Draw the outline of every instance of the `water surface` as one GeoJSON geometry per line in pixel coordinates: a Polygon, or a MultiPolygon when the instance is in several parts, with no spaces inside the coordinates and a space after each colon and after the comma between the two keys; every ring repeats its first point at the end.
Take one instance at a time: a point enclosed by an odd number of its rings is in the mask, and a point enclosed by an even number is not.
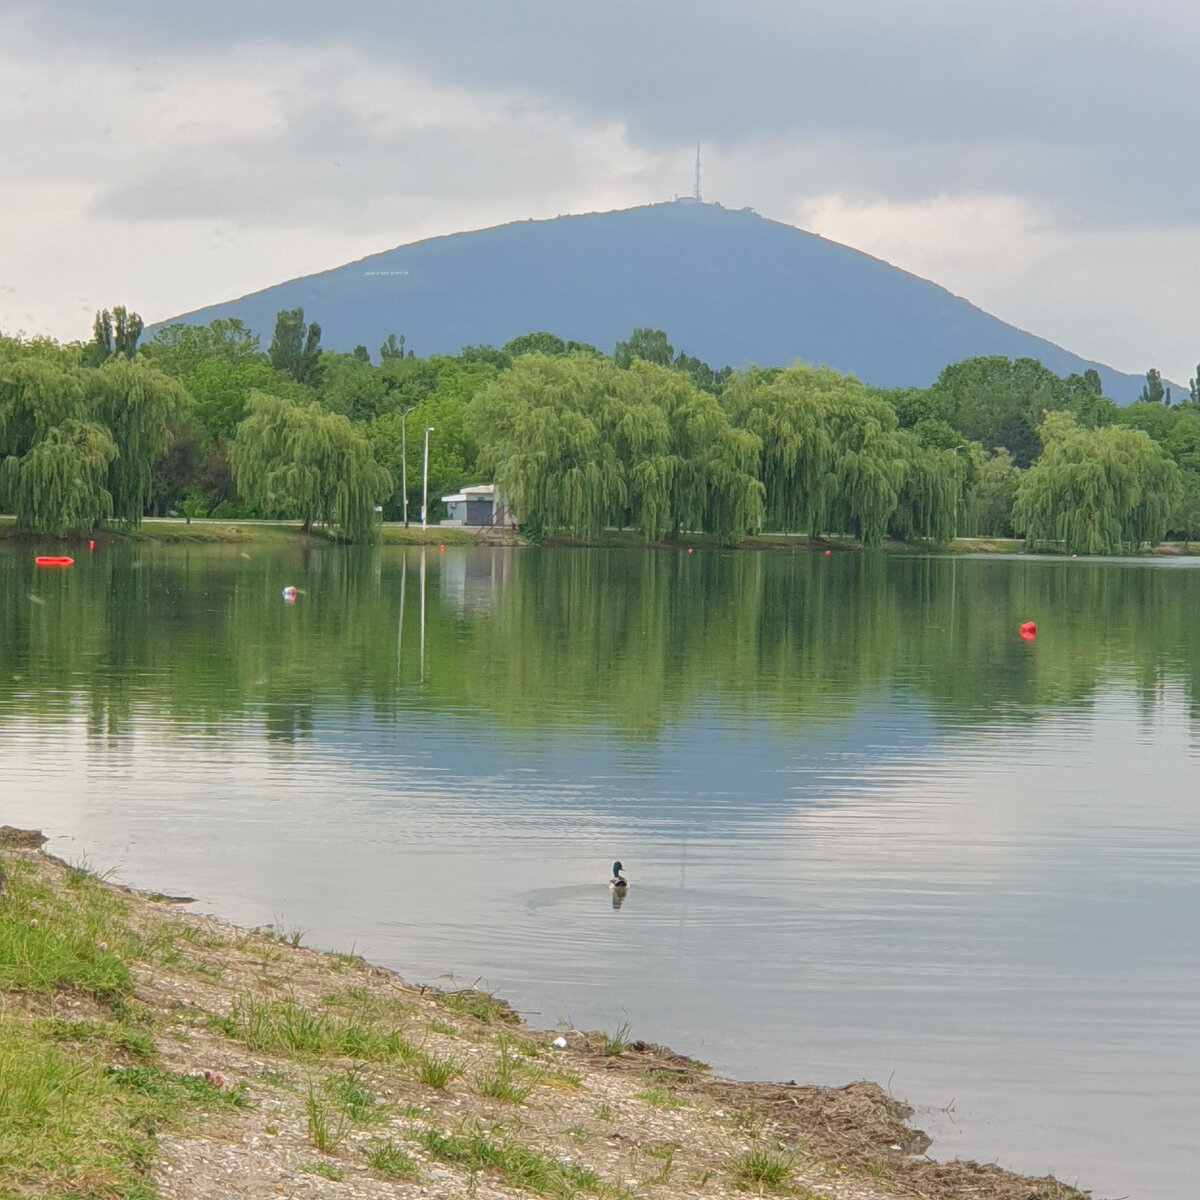
{"type": "Polygon", "coordinates": [[[1189,563],[931,559],[878,555],[378,549],[143,546],[108,548],[64,572],[37,572],[31,547],[0,547],[0,821],[45,828],[53,852],[109,868],[133,884],[196,896],[202,908],[239,922],[305,930],[308,943],[363,953],[417,980],[483,981],[542,1026],[630,1027],[735,1075],[832,1083],[872,1077],[915,1105],[939,1155],[975,1157],[1078,1182],[1101,1195],[1190,1200],[1200,1163],[1200,935],[1197,931],[1200,575],[1189,563]],[[604,880],[618,856],[632,879],[628,900],[615,910],[604,880]],[[1017,624],[1037,620],[1037,641],[1020,641],[1017,624]]]}

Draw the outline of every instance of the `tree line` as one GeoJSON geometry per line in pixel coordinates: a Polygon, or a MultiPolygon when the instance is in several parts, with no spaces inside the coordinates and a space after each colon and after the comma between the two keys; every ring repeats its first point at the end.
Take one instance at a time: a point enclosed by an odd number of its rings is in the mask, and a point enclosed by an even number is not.
{"type": "Polygon", "coordinates": [[[98,314],[88,343],[0,337],[0,508],[15,513],[20,528],[60,535],[81,533],[109,519],[134,529],[145,515],[293,518],[351,541],[371,541],[378,512],[397,520],[419,504],[424,431],[428,426],[430,496],[493,479],[531,537],[561,532],[592,539],[608,528],[636,529],[653,542],[687,531],[708,532],[730,545],[762,530],[819,536],[844,533],[874,546],[889,538],[943,545],[956,535],[1017,536],[1077,553],[1130,553],[1171,533],[1191,540],[1200,520],[1200,366],[1187,399],[1173,405],[1157,371],[1149,371],[1141,400],[1122,409],[1104,395],[1096,372],[1062,378],[1032,359],[976,358],[948,366],[929,389],[880,389],[825,367],[717,368],[674,348],[663,331],[638,328],[610,353],[545,332],[524,334],[501,347],[465,345],[459,354],[418,357],[402,335],[390,334],[373,355],[364,345],[345,355],[321,348],[321,328],[299,309],[279,313],[268,349],[237,319],[166,326],[144,343],[139,315],[121,307],[98,314]]]}

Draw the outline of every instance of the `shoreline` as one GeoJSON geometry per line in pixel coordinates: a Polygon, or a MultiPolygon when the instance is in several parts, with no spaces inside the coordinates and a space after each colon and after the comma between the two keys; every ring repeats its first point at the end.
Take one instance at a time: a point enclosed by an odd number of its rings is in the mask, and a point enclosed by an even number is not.
{"type": "Polygon", "coordinates": [[[1021,1176],[991,1165],[929,1159],[927,1136],[906,1124],[914,1110],[864,1080],[836,1088],[739,1081],[716,1076],[703,1064],[618,1031],[536,1030],[496,996],[471,988],[451,992],[413,983],[356,955],[304,948],[300,936],[267,927],[250,931],[188,909],[196,901],[124,887],[44,853],[41,834],[0,827],[0,884],[0,1056],[66,1055],[75,1092],[105,1091],[101,1107],[57,1148],[46,1144],[53,1131],[37,1130],[21,1182],[40,1194],[83,1172],[95,1186],[79,1194],[203,1200],[288,1194],[374,1199],[382,1196],[585,1197],[728,1197],[731,1193],[845,1200],[1082,1200],[1088,1194],[1053,1179],[1021,1176]],[[96,1165],[101,1143],[127,1146],[129,1162],[96,1165]]]}
{"type": "MultiPolygon", "coordinates": [[[[107,527],[90,535],[75,534],[59,536],[17,531],[13,517],[0,516],[0,542],[86,546],[90,537],[98,546],[128,542],[190,545],[245,544],[344,545],[321,528],[304,532],[299,521],[185,519],[181,518],[146,518],[134,532],[107,527]]],[[[863,545],[850,537],[834,536],[812,539],[803,534],[764,533],[747,537],[735,546],[724,546],[708,535],[696,534],[669,541],[646,542],[635,530],[608,530],[597,539],[576,539],[564,533],[547,536],[539,545],[550,548],[575,548],[736,551],[764,551],[820,554],[864,551],[863,545]]],[[[382,523],[376,545],[482,546],[487,545],[532,546],[517,534],[483,536],[457,527],[431,526],[424,531],[414,524],[406,528],[399,522],[382,523]]],[[[886,540],[880,548],[883,552],[922,555],[989,555],[1040,558],[1070,558],[1062,551],[1026,549],[1023,538],[961,538],[939,547],[886,540]]],[[[1200,542],[1166,542],[1140,552],[1136,557],[1200,557],[1200,542]]],[[[1108,556],[1083,556],[1085,561],[1104,561],[1108,556]]]]}

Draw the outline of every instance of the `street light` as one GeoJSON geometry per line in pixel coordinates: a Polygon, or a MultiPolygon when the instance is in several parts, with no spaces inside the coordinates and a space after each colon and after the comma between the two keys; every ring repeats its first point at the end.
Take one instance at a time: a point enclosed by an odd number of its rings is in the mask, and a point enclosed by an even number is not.
{"type": "Polygon", "coordinates": [[[953,514],[953,528],[952,541],[957,540],[957,515],[959,494],[958,481],[958,463],[957,454],[960,449],[966,448],[966,444],[963,443],[953,448],[954,458],[954,491],[953,514]]]}
{"type": "Polygon", "coordinates": [[[428,475],[429,443],[429,434],[434,431],[434,427],[426,426],[424,432],[424,457],[423,480],[423,496],[421,514],[423,532],[427,526],[428,475]]]}
{"type": "Polygon", "coordinates": [[[406,440],[406,416],[413,411],[413,407],[402,411],[402,474],[403,508],[403,523],[405,528],[409,527],[408,514],[407,475],[406,440]]]}

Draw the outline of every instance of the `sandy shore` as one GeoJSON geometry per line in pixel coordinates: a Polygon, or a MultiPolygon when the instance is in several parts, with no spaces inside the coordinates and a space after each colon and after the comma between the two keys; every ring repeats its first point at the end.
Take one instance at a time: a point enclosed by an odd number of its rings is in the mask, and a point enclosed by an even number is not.
{"type": "MultiPolygon", "coordinates": [[[[1072,1200],[1085,1194],[1054,1180],[1022,1177],[992,1166],[930,1160],[927,1136],[906,1124],[912,1110],[868,1081],[835,1088],[740,1082],[715,1076],[702,1064],[616,1032],[530,1029],[502,1000],[472,989],[452,993],[415,985],[356,956],[311,950],[269,929],[248,931],[188,910],[179,898],[143,893],[98,879],[43,853],[36,835],[0,831],[7,882],[0,904],[0,946],[24,945],[27,963],[54,941],[56,922],[88,972],[110,971],[103,986],[22,976],[22,962],[0,963],[1,1054],[21,1054],[21,1038],[53,1037],[56,1051],[77,1056],[76,1079],[96,1077],[126,1088],[107,1101],[106,1117],[119,1122],[121,1097],[179,1093],[172,1106],[137,1110],[146,1129],[133,1169],[151,1194],[184,1200],[310,1196],[371,1200],[384,1197],[720,1197],[741,1194],[876,1200],[1072,1200]]],[[[22,1180],[12,1195],[135,1196],[96,1174],[79,1132],[65,1149],[23,1153],[0,1140],[0,1178],[22,1180]]]]}

